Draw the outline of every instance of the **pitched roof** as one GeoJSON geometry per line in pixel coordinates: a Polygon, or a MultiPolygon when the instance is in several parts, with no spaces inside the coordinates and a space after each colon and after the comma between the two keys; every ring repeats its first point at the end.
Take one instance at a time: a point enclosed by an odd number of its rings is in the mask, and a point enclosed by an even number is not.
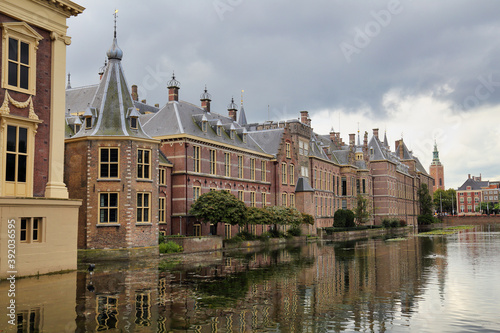
{"type": "Polygon", "coordinates": [[[471,190],[481,190],[481,188],[490,186],[489,185],[489,181],[477,181],[472,178],[468,178],[463,184],[463,185],[458,188],[458,191],[463,191],[467,190],[467,187],[470,186],[471,188],[471,190]]]}
{"type": "Polygon", "coordinates": [[[242,126],[243,126],[247,125],[247,121],[245,111],[243,106],[241,106],[239,113],[238,123],[242,126]]]}

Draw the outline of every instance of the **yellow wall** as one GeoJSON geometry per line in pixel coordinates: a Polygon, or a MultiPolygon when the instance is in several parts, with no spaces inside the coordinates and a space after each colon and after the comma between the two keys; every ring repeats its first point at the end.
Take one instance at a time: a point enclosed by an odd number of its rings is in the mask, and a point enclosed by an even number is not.
{"type": "Polygon", "coordinates": [[[15,269],[17,277],[22,276],[41,274],[63,270],[76,270],[77,254],[78,210],[82,202],[74,200],[64,200],[8,198],[0,198],[0,254],[0,278],[5,279],[11,270],[8,265],[9,239],[8,221],[14,219],[16,228],[15,247],[15,269]],[[20,223],[22,217],[42,217],[41,242],[21,243],[20,238],[20,223]]]}

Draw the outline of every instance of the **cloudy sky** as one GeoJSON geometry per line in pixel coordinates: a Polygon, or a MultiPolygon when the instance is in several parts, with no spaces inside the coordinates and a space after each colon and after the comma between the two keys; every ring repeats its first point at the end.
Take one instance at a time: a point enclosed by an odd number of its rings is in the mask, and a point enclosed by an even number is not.
{"type": "Polygon", "coordinates": [[[73,87],[96,84],[98,80],[98,70],[104,63],[106,52],[112,42],[114,9],[118,9],[117,30],[119,45],[124,53],[123,63],[128,83],[139,85],[139,99],[146,99],[148,103],[164,105],[168,98],[166,86],[173,72],[181,83],[180,99],[197,104],[205,85],[212,96],[212,110],[224,114],[232,97],[239,103],[242,89],[246,114],[249,122],[297,118],[300,110],[309,110],[316,133],[327,134],[333,126],[347,142],[349,133],[368,131],[371,138],[372,128],[379,128],[382,134],[386,131],[391,147],[401,136],[427,169],[432,159],[433,144],[436,139],[445,169],[445,184],[447,188],[460,186],[469,174],[482,175],[484,179],[500,181],[500,2],[495,0],[466,1],[458,0],[425,0],[345,1],[321,0],[309,1],[287,0],[186,0],[182,1],[164,0],[132,1],[128,0],[75,0],[87,9],[82,14],[68,20],[68,35],[73,38],[67,54],[67,67],[73,87]]]}

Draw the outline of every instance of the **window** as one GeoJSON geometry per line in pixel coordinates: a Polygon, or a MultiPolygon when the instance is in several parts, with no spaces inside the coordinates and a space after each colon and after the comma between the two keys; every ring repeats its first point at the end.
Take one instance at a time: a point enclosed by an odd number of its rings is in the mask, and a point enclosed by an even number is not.
{"type": "Polygon", "coordinates": [[[366,180],[364,179],[362,179],[362,193],[366,193],[366,180]]]}
{"type": "Polygon", "coordinates": [[[159,223],[166,223],[165,214],[165,208],[166,198],[164,197],[160,197],[159,200],[159,213],[158,211],[159,217],[159,223]]]}
{"type": "Polygon", "coordinates": [[[251,158],[250,161],[250,178],[251,180],[255,180],[255,164],[256,162],[254,158],[251,158]]]}
{"type": "Polygon", "coordinates": [[[166,169],[164,168],[159,168],[159,185],[166,185],[166,169]]]}
{"type": "Polygon", "coordinates": [[[226,177],[230,177],[231,175],[231,164],[230,153],[224,153],[224,165],[225,175],[226,177]]]}
{"type": "Polygon", "coordinates": [[[218,136],[221,136],[222,132],[222,126],[217,126],[216,128],[216,132],[218,136]]]}
{"type": "Polygon", "coordinates": [[[239,178],[243,178],[243,156],[239,155],[241,156],[238,156],[238,176],[239,178]]]}
{"type": "Polygon", "coordinates": [[[243,202],[244,202],[244,194],[243,190],[238,190],[238,199],[243,202]]]}
{"type": "Polygon", "coordinates": [[[286,158],[291,158],[291,146],[289,142],[286,142],[286,158]]]}
{"type": "Polygon", "coordinates": [[[294,208],[295,208],[295,195],[291,193],[289,195],[289,207],[294,208]]]}
{"type": "Polygon", "coordinates": [[[2,88],[14,90],[33,95],[36,93],[36,53],[35,48],[42,37],[26,23],[16,22],[11,23],[3,23],[2,26],[4,34],[2,42],[2,48],[3,52],[2,56],[3,62],[2,67],[3,69],[2,88]]]}
{"type": "Polygon", "coordinates": [[[119,148],[100,148],[100,154],[99,167],[100,171],[99,176],[101,178],[118,178],[119,172],[119,148]]]}
{"type": "Polygon", "coordinates": [[[202,130],[203,132],[207,132],[207,126],[208,128],[207,124],[207,121],[202,121],[202,130]]]}
{"type": "Polygon", "coordinates": [[[225,238],[227,239],[231,238],[231,224],[226,223],[225,226],[225,238]]]}
{"type": "Polygon", "coordinates": [[[282,163],[282,184],[287,184],[287,165],[286,163],[282,163]]]}
{"type": "Polygon", "coordinates": [[[9,125],[7,126],[6,141],[6,161],[5,159],[6,166],[5,181],[12,184],[14,188],[14,194],[18,194],[16,188],[21,192],[25,192],[26,190],[28,174],[28,129],[23,127],[9,125]],[[24,190],[20,189],[24,186],[24,190]]]}
{"type": "Polygon", "coordinates": [[[24,243],[38,243],[42,241],[42,217],[22,217],[21,220],[21,225],[19,237],[19,240],[24,243]]]}
{"type": "Polygon", "coordinates": [[[110,193],[100,193],[99,208],[99,223],[118,223],[118,193],[114,193],[108,192],[110,193]]]}
{"type": "Polygon", "coordinates": [[[201,187],[199,186],[194,186],[193,189],[193,201],[195,201],[200,197],[201,193],[201,187]]]}
{"type": "Polygon", "coordinates": [[[342,177],[342,187],[341,192],[342,194],[340,195],[345,196],[347,195],[347,184],[346,177],[342,177]]]}
{"type": "Polygon", "coordinates": [[[150,218],[150,193],[143,192],[139,192],[138,194],[137,192],[137,215],[136,217],[137,223],[148,223],[151,221],[150,218]]]}
{"type": "Polygon", "coordinates": [[[282,202],[282,206],[285,206],[283,207],[287,206],[287,193],[282,193],[281,198],[282,196],[281,200],[282,202]]]}
{"type": "Polygon", "coordinates": [[[356,179],[356,190],[357,192],[355,193],[359,194],[361,189],[360,184],[360,180],[358,179],[356,179]]]}
{"type": "Polygon", "coordinates": [[[308,168],[303,166],[301,166],[301,175],[306,178],[310,177],[308,175],[308,168]]]}
{"type": "Polygon", "coordinates": [[[290,185],[295,185],[295,180],[294,173],[295,175],[294,166],[292,163],[289,168],[290,185]]]}
{"type": "Polygon", "coordinates": [[[318,179],[318,172],[316,168],[314,171],[314,181],[315,183],[314,188],[318,189],[319,188],[318,179]]]}
{"type": "Polygon", "coordinates": [[[201,236],[201,225],[200,223],[196,223],[195,225],[194,223],[193,234],[195,236],[201,236]]]}
{"type": "Polygon", "coordinates": [[[85,128],[88,129],[92,128],[92,117],[90,116],[86,116],[85,119],[85,128]]]}
{"type": "Polygon", "coordinates": [[[16,314],[17,316],[16,321],[17,319],[17,332],[39,332],[43,331],[43,330],[40,324],[44,322],[40,320],[40,308],[32,308],[28,310],[20,311],[16,314]]]}
{"type": "Polygon", "coordinates": [[[267,205],[267,194],[266,192],[262,192],[261,194],[262,202],[262,207],[268,206],[267,205]]]}
{"type": "Polygon", "coordinates": [[[198,146],[193,146],[193,159],[194,163],[193,170],[195,172],[200,172],[201,170],[201,164],[200,147],[198,146]]]}
{"type": "Polygon", "coordinates": [[[250,193],[250,207],[254,207],[256,206],[255,203],[255,192],[253,191],[251,192],[250,193]]]}
{"type": "Polygon", "coordinates": [[[323,173],[320,169],[319,172],[319,189],[323,189],[323,179],[322,177],[323,173]]]}
{"type": "Polygon", "coordinates": [[[130,117],[130,125],[131,129],[137,129],[138,127],[137,122],[138,124],[137,117],[130,117]]]}
{"type": "Polygon", "coordinates": [[[308,143],[304,141],[300,140],[299,141],[299,155],[303,155],[308,156],[308,143]]]}
{"type": "Polygon", "coordinates": [[[215,149],[211,149],[210,152],[210,174],[216,175],[216,151],[215,149]]]}
{"type": "Polygon", "coordinates": [[[150,173],[151,164],[150,160],[151,150],[145,149],[138,149],[137,171],[137,177],[140,179],[149,179],[151,178],[150,173]]]}
{"type": "Polygon", "coordinates": [[[265,182],[267,177],[266,176],[266,161],[261,161],[261,181],[265,182]]]}

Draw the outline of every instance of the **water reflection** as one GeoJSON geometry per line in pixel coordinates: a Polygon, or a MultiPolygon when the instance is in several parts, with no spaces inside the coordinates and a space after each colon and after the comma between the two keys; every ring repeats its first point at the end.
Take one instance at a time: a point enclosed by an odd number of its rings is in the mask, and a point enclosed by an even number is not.
{"type": "MultiPolygon", "coordinates": [[[[98,262],[93,275],[83,269],[74,273],[19,280],[16,297],[18,332],[272,332],[297,332],[388,331],[433,330],[440,326],[427,317],[442,310],[454,294],[455,279],[450,279],[450,269],[455,273],[454,258],[464,256],[470,263],[464,270],[480,266],[484,257],[496,258],[500,245],[498,233],[481,229],[476,232],[462,232],[454,236],[440,237],[413,237],[400,241],[388,241],[377,239],[339,243],[316,243],[279,249],[267,249],[254,252],[217,253],[191,256],[186,259],[145,260],[130,262],[98,262]]],[[[464,279],[462,289],[473,293],[475,288],[464,279]]],[[[2,282],[0,293],[5,294],[8,286],[2,282]]],[[[0,331],[13,328],[1,322],[0,331]]],[[[484,295],[493,301],[494,295],[484,295]]]]}

